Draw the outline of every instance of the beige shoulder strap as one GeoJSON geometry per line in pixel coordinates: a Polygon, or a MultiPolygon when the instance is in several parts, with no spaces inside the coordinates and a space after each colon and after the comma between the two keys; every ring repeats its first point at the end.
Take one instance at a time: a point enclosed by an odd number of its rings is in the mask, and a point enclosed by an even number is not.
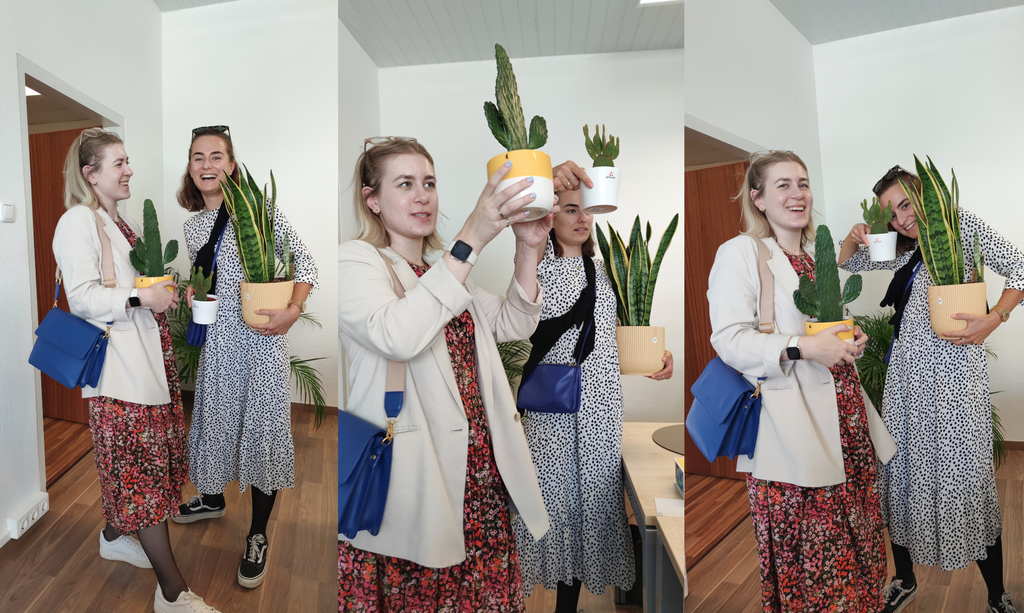
{"type": "MultiPolygon", "coordinates": [[[[102,285],[109,288],[116,287],[116,280],[112,258],[112,250],[110,240],[104,229],[104,223],[101,217],[97,211],[90,209],[94,215],[96,223],[98,236],[101,246],[101,263],[102,285]]],[[[62,274],[58,266],[56,273],[56,282],[59,284],[62,280],[62,274]]],[[[87,206],[85,205],[76,205],[79,206],[87,206]]],[[[54,305],[56,308],[56,300],[54,305]]]]}
{"type": "Polygon", "coordinates": [[[774,309],[774,276],[767,263],[770,258],[769,251],[762,240],[755,237],[758,249],[759,273],[761,290],[759,311],[761,320],[758,327],[761,333],[771,333],[775,332],[774,309]]]}
{"type": "MultiPolygon", "coordinates": [[[[406,367],[406,363],[389,360],[386,381],[385,391],[389,392],[393,391],[404,392],[406,367]]],[[[400,299],[404,297],[404,287],[398,278],[391,261],[379,248],[378,251],[384,261],[393,281],[395,292],[400,299]]]]}

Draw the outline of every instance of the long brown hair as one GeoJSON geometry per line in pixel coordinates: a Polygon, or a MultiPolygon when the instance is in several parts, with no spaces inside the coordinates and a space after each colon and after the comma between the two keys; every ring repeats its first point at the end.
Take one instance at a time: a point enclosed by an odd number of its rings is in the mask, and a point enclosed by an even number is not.
{"type": "MultiPolygon", "coordinates": [[[[745,175],[743,184],[737,198],[741,200],[741,232],[758,238],[775,237],[765,213],[756,207],[751,196],[751,190],[759,194],[763,192],[768,171],[773,165],[783,162],[796,162],[807,172],[807,166],[798,155],[791,151],[773,151],[763,154],[754,154],[745,175]]],[[[813,243],[816,232],[813,223],[808,223],[801,233],[801,247],[813,243]]]]}
{"type": "MultiPolygon", "coordinates": [[[[900,178],[906,183],[911,184],[915,190],[921,190],[921,181],[919,177],[900,167],[896,171],[890,179],[886,180],[889,172],[876,184],[876,188],[872,190],[877,198],[894,186],[900,184],[900,178]]],[[[914,250],[916,246],[917,241],[897,231],[897,236],[896,250],[898,256],[914,250]]],[[[887,226],[890,231],[896,231],[891,221],[887,226]]],[[[886,206],[886,203],[881,203],[881,206],[886,206]]]]}
{"type": "Polygon", "coordinates": [[[98,128],[90,128],[82,131],[72,144],[66,157],[63,171],[64,177],[64,206],[69,209],[79,204],[84,204],[95,210],[100,206],[98,198],[82,172],[86,165],[96,170],[100,167],[107,148],[115,144],[123,144],[122,139],[117,134],[98,128]]]}
{"type": "Polygon", "coordinates": [[[193,131],[189,149],[189,159],[178,190],[176,195],[179,205],[190,212],[197,212],[205,210],[205,203],[202,194],[196,186],[189,172],[192,152],[192,145],[196,139],[202,136],[214,136],[219,138],[224,142],[225,152],[229,160],[234,166],[234,170],[230,176],[237,184],[240,180],[239,165],[236,160],[232,141],[229,133],[208,128],[203,130],[193,131]]]}

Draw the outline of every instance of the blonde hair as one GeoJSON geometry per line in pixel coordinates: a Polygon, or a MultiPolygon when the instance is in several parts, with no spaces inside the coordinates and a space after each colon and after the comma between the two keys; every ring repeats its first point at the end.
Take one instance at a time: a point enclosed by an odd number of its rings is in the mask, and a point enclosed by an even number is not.
{"type": "MultiPolygon", "coordinates": [[[[775,237],[765,213],[756,207],[751,196],[751,191],[762,193],[765,188],[765,183],[768,170],[775,164],[783,162],[796,162],[807,172],[807,166],[798,155],[791,151],[778,151],[772,150],[765,154],[754,154],[745,175],[743,184],[737,198],[741,200],[741,233],[750,235],[758,238],[775,237]]],[[[809,223],[801,232],[801,247],[812,244],[816,233],[813,223],[809,223]]]]}
{"type": "MultiPolygon", "coordinates": [[[[390,246],[390,238],[380,215],[372,212],[367,204],[367,197],[379,194],[386,164],[394,156],[405,154],[414,154],[423,155],[433,168],[433,160],[426,148],[413,139],[397,137],[387,137],[379,139],[367,139],[365,145],[370,145],[357,160],[353,182],[356,187],[353,197],[358,225],[358,234],[355,239],[365,241],[377,247],[390,246]],[[371,188],[369,193],[363,196],[363,187],[371,188]]],[[[422,255],[426,255],[429,251],[445,249],[443,241],[435,226],[434,232],[423,240],[422,255]]]]}
{"type": "Polygon", "coordinates": [[[86,179],[82,171],[87,166],[97,170],[100,166],[107,148],[112,145],[119,144],[123,145],[123,141],[117,134],[98,128],[91,128],[83,131],[72,144],[68,152],[64,166],[64,206],[69,209],[79,204],[84,204],[95,210],[100,207],[99,201],[91,185],[86,179]]]}

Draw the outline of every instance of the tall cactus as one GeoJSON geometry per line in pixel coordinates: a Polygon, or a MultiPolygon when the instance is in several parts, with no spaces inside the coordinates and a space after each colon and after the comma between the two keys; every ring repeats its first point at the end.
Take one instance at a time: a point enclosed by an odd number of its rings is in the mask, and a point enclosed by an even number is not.
{"type": "Polygon", "coordinates": [[[858,273],[848,278],[841,295],[837,262],[832,235],[825,224],[818,226],[815,242],[815,278],[813,282],[807,275],[802,275],[799,280],[799,288],[793,292],[794,302],[799,310],[810,317],[815,318],[820,322],[838,322],[844,319],[844,306],[858,297],[862,289],[862,278],[858,273]]]}
{"type": "Polygon", "coordinates": [[[164,249],[161,241],[158,218],[152,200],[145,199],[143,209],[143,236],[137,239],[129,258],[133,267],[145,277],[160,277],[165,275],[165,267],[176,258],[178,250],[178,244],[176,240],[169,241],[164,249]]]}
{"type": "Polygon", "coordinates": [[[863,216],[865,223],[871,227],[870,234],[885,234],[889,232],[888,223],[893,219],[893,208],[891,202],[883,208],[877,198],[872,198],[872,202],[869,208],[866,199],[862,201],[861,205],[863,212],[863,216]]]}
{"type": "Polygon", "coordinates": [[[952,192],[946,185],[929,156],[926,167],[915,154],[916,169],[921,180],[920,190],[900,179],[901,184],[911,201],[918,220],[918,238],[925,265],[935,285],[953,285],[963,283],[965,266],[958,211],[959,189],[955,174],[952,170],[952,192]]]}
{"type": "Polygon", "coordinates": [[[542,148],[547,140],[547,130],[544,118],[534,115],[527,133],[525,121],[515,77],[509,57],[501,45],[495,43],[495,52],[497,67],[495,94],[497,104],[485,100],[484,107],[485,115],[491,132],[501,145],[509,151],[542,148]]]}
{"type": "Polygon", "coordinates": [[[583,132],[585,136],[585,143],[587,152],[594,161],[593,167],[614,167],[614,160],[617,156],[619,152],[619,139],[613,136],[605,137],[605,127],[602,123],[600,134],[598,131],[597,124],[595,124],[595,133],[592,140],[589,135],[588,125],[583,125],[583,132]]]}

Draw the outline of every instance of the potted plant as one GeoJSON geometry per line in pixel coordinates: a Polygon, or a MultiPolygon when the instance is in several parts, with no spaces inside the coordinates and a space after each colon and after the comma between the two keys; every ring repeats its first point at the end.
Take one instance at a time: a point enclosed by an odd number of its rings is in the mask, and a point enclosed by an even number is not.
{"type": "Polygon", "coordinates": [[[901,184],[911,201],[918,221],[918,239],[924,262],[934,285],[928,287],[928,294],[931,324],[934,331],[941,339],[944,333],[963,330],[968,321],[952,319],[952,315],[959,313],[987,314],[986,289],[981,269],[983,265],[977,240],[975,251],[975,269],[979,281],[971,283],[965,279],[965,263],[961,236],[958,204],[959,190],[955,174],[952,170],[952,193],[947,187],[929,156],[926,167],[915,154],[916,169],[921,180],[920,190],[901,180],[901,184]]]}
{"type": "MultiPolygon", "coordinates": [[[[158,219],[152,199],[145,199],[143,209],[143,237],[138,237],[132,250],[129,254],[129,258],[132,265],[142,275],[135,277],[135,287],[141,289],[163,281],[173,280],[173,276],[165,274],[165,267],[176,258],[178,250],[178,244],[176,240],[170,240],[164,248],[161,242],[158,219]]],[[[167,290],[173,292],[173,288],[167,286],[167,290]]]]}
{"type": "Polygon", "coordinates": [[[896,255],[897,232],[889,230],[889,224],[893,217],[893,209],[891,201],[887,206],[881,206],[877,198],[873,198],[869,207],[865,198],[861,204],[865,223],[870,226],[868,247],[871,261],[887,261],[895,259],[896,255]]]}
{"type": "Polygon", "coordinates": [[[204,276],[202,267],[192,267],[190,277],[189,284],[194,290],[192,301],[192,320],[197,324],[209,325],[216,322],[219,301],[215,294],[207,294],[212,285],[213,272],[204,276]]]}
{"type": "MultiPolygon", "coordinates": [[[[230,176],[221,184],[225,199],[224,204],[230,217],[235,234],[245,281],[240,282],[240,295],[243,319],[250,326],[269,322],[269,316],[255,314],[256,309],[285,309],[292,295],[293,283],[290,265],[276,258],[274,221],[276,213],[276,184],[271,170],[271,192],[268,199],[265,188],[261,191],[244,164],[245,178],[238,184],[230,176]]],[[[284,253],[289,253],[286,245],[284,253]]]]}
{"type": "Polygon", "coordinates": [[[838,268],[833,239],[828,227],[823,224],[818,226],[815,239],[815,269],[813,282],[808,275],[802,275],[799,280],[799,288],[793,292],[794,303],[800,311],[810,317],[812,321],[805,322],[805,331],[807,335],[812,335],[840,323],[845,323],[851,330],[838,333],[838,337],[852,343],[854,338],[854,318],[844,316],[844,306],[858,297],[862,289],[862,277],[858,274],[852,275],[847,279],[841,295],[840,290],[838,268]]]}
{"type": "Polygon", "coordinates": [[[590,138],[587,125],[583,125],[583,130],[587,152],[594,161],[589,175],[594,183],[593,189],[581,184],[581,190],[583,209],[591,214],[608,213],[617,209],[617,198],[621,172],[614,168],[614,160],[619,152],[619,139],[613,136],[606,137],[603,123],[599,134],[596,123],[593,139],[590,138]]]}
{"type": "Polygon", "coordinates": [[[654,291],[662,260],[678,226],[679,215],[675,214],[662,236],[654,260],[650,258],[649,243],[652,232],[650,223],[646,223],[646,235],[642,235],[639,215],[635,219],[630,235],[629,243],[624,243],[618,233],[608,223],[609,235],[607,239],[598,225],[597,230],[598,243],[604,260],[608,278],[617,299],[617,319],[616,338],[619,356],[620,372],[625,375],[651,375],[665,367],[662,361],[665,351],[665,328],[650,326],[650,316],[654,291]]]}
{"type": "Polygon", "coordinates": [[[547,142],[546,122],[543,117],[534,116],[527,131],[516,82],[511,63],[506,52],[500,45],[496,43],[495,50],[497,66],[496,93],[496,104],[489,101],[484,102],[485,116],[492,134],[508,151],[493,158],[487,164],[488,178],[509,160],[514,164],[509,172],[498,185],[497,192],[531,175],[534,179],[532,186],[520,193],[519,197],[536,192],[536,199],[520,210],[530,212],[524,222],[547,216],[554,204],[554,191],[551,161],[548,155],[537,150],[547,142]]]}

